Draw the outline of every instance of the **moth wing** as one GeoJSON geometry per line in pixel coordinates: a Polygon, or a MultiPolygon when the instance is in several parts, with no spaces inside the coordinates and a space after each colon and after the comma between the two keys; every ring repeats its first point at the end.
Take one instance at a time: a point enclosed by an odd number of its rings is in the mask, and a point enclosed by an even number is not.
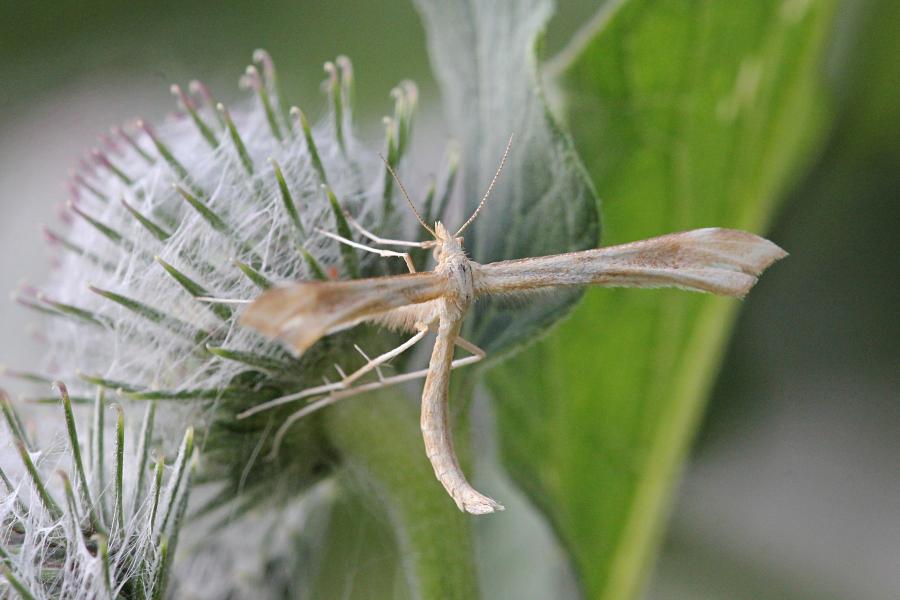
{"type": "Polygon", "coordinates": [[[433,299],[422,303],[399,307],[372,317],[372,322],[387,328],[397,331],[415,332],[419,323],[430,325],[438,318],[439,300],[433,299]]]}
{"type": "Polygon", "coordinates": [[[593,285],[628,287],[676,287],[715,294],[742,297],[756,282],[762,271],[788,253],[770,241],[746,231],[716,228],[707,228],[671,234],[631,243],[573,253],[498,262],[479,266],[476,271],[476,294],[513,294],[560,286],[593,285]]]}
{"type": "Polygon", "coordinates": [[[240,322],[259,331],[269,337],[279,339],[296,355],[301,354],[321,337],[402,307],[423,303],[441,296],[446,290],[446,278],[432,273],[418,273],[396,276],[334,282],[301,282],[276,287],[264,292],[251,303],[241,316],[240,322]]]}

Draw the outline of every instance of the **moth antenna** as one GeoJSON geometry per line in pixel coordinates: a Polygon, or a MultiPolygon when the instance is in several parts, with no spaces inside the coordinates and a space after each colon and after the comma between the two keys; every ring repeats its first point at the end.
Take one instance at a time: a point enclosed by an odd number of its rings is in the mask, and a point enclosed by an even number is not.
{"type": "Polygon", "coordinates": [[[498,168],[489,185],[478,206],[468,219],[459,229],[454,235],[454,237],[458,237],[463,231],[467,227],[474,221],[484,206],[506,162],[513,140],[514,134],[511,134],[507,144],[505,150],[498,168]]]}
{"type": "Polygon", "coordinates": [[[435,231],[427,225],[414,205],[409,196],[402,182],[391,166],[383,155],[379,154],[379,156],[384,163],[387,169],[398,185],[402,193],[413,212],[416,218],[419,222],[433,237],[437,238],[435,231]]]}

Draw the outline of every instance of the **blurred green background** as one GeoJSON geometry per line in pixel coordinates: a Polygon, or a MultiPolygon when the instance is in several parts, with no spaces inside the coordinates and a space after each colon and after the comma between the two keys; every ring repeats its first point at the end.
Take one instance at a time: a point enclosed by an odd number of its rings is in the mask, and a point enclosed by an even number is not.
{"type": "MultiPolygon", "coordinates": [[[[826,68],[837,117],[811,169],[793,187],[770,236],[792,255],[765,277],[745,303],[671,518],[669,534],[647,593],[649,598],[893,598],[900,587],[900,339],[898,266],[900,261],[900,39],[900,4],[891,0],[844,0],[841,4],[826,68]]],[[[422,148],[423,140],[443,139],[438,93],[430,72],[422,28],[413,7],[405,2],[375,3],[341,0],[326,3],[232,2],[0,2],[0,289],[10,293],[21,280],[42,281],[48,267],[37,224],[54,220],[54,205],[65,200],[65,173],[109,126],[139,115],[158,119],[173,106],[167,85],[201,77],[226,99],[239,97],[236,80],[255,47],[266,47],[277,60],[290,103],[301,103],[314,115],[325,105],[318,91],[322,63],[340,53],[352,57],[358,81],[357,106],[363,133],[375,134],[390,105],[388,90],[399,79],[414,78],[423,94],[414,152],[439,155],[440,148],[422,148]]],[[[41,344],[29,336],[26,315],[11,304],[0,304],[0,363],[22,366],[38,356],[41,344]]],[[[591,2],[562,2],[548,32],[543,54],[550,57],[599,6],[591,2]]]]}

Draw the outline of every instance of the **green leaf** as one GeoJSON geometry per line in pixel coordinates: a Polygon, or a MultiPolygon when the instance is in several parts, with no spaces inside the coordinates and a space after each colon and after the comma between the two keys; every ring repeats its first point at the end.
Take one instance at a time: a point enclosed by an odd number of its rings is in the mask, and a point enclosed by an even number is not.
{"type": "MultiPolygon", "coordinates": [[[[442,0],[416,0],[416,4],[422,14],[432,61],[453,135],[461,141],[465,211],[469,215],[479,203],[498,166],[509,137],[515,135],[507,164],[483,212],[464,234],[467,251],[478,262],[542,255],[595,247],[599,233],[595,192],[568,138],[549,113],[539,87],[535,46],[552,11],[551,0],[471,0],[467,2],[446,2],[442,0]]],[[[530,339],[562,315],[578,296],[566,293],[524,304],[516,310],[487,304],[466,323],[472,338],[492,354],[530,339]]],[[[462,223],[452,223],[450,229],[455,231],[462,223]]]]}
{"type": "MultiPolygon", "coordinates": [[[[821,88],[822,60],[835,6],[834,0],[687,3],[675,0],[634,0],[608,4],[549,70],[574,139],[604,202],[608,245],[706,225],[763,231],[785,189],[821,139],[828,116],[821,88]]],[[[490,376],[500,432],[502,460],[514,478],[549,518],[578,566],[586,597],[620,600],[637,597],[658,544],[671,496],[722,353],[738,302],[667,290],[591,290],[567,322],[537,346],[509,361],[490,376]]]]}
{"type": "MultiPolygon", "coordinates": [[[[368,495],[366,510],[373,510],[381,499],[382,509],[389,520],[413,597],[427,599],[477,598],[474,555],[468,516],[458,511],[434,477],[433,470],[424,453],[418,425],[418,409],[403,397],[382,393],[367,398],[336,405],[324,415],[331,439],[341,450],[348,471],[347,480],[363,486],[368,495]]],[[[384,548],[377,548],[375,556],[380,564],[385,561],[384,548]]],[[[358,527],[367,522],[365,514],[353,523],[358,527]]],[[[337,581],[347,581],[345,571],[337,581]]]]}

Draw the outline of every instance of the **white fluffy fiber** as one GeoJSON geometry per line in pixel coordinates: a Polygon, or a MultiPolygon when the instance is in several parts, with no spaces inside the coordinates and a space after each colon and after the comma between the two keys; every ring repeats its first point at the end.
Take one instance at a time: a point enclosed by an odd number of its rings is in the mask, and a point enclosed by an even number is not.
{"type": "MultiPolygon", "coordinates": [[[[273,356],[280,351],[277,345],[238,325],[234,316],[224,322],[189,294],[154,260],[158,256],[190,276],[217,298],[252,299],[260,290],[233,265],[234,258],[249,262],[254,254],[261,259],[261,273],[276,282],[311,278],[309,269],[293,243],[298,236],[285,210],[269,158],[280,163],[307,233],[303,246],[327,269],[342,269],[337,243],[313,232],[319,227],[334,231],[334,218],[299,124],[279,110],[270,72],[264,87],[275,106],[284,141],[275,138],[259,95],[230,111],[253,165],[254,173],[249,175],[226,128],[220,125],[216,109],[201,92],[193,98],[203,119],[214,130],[218,145],[212,149],[187,114],[176,115],[155,128],[155,133],[191,176],[183,181],[160,155],[147,132],[133,126],[127,133],[152,160],[152,164],[121,137],[84,162],[74,181],[73,205],[63,237],[100,261],[60,248],[58,264],[40,294],[25,291],[28,300],[63,302],[94,313],[109,325],[98,327],[60,316],[46,319],[47,360],[42,371],[69,384],[74,396],[93,394],[93,387],[80,379],[81,373],[150,390],[220,389],[247,366],[205,354],[190,337],[154,323],[89,290],[89,286],[121,294],[175,318],[186,333],[199,329],[218,332],[217,343],[225,348],[273,356]],[[245,246],[214,230],[172,187],[177,182],[221,215],[245,246]],[[122,200],[174,234],[164,242],[151,235],[124,207],[122,200]],[[84,218],[85,214],[119,233],[125,241],[113,242],[84,218]],[[129,183],[113,172],[106,160],[127,176],[129,183]],[[99,199],[91,188],[100,191],[107,199],[99,199]]],[[[49,521],[23,470],[4,426],[4,446],[0,461],[17,488],[0,498],[1,540],[16,547],[13,570],[38,598],[106,598],[99,560],[87,552],[70,523],[49,521]],[[37,584],[52,537],[66,537],[65,566],[51,586],[37,584]],[[16,520],[24,525],[24,535],[9,529],[16,520]]],[[[376,149],[366,148],[352,134],[349,106],[344,105],[342,123],[344,145],[339,144],[333,111],[311,129],[329,184],[342,205],[366,227],[380,222],[385,171],[376,149]]],[[[112,552],[125,542],[149,563],[120,565],[117,579],[158,559],[147,524],[146,504],[126,513],[125,541],[110,540],[112,552]]],[[[171,446],[182,435],[189,403],[162,404],[157,414],[163,439],[171,446]]],[[[52,472],[59,467],[75,478],[65,441],[34,456],[45,479],[58,481],[52,472]]],[[[126,471],[125,490],[134,490],[134,457],[126,471]]],[[[337,75],[350,76],[348,62],[338,61],[337,75]]],[[[255,56],[265,74],[269,65],[266,54],[255,56]]],[[[62,508],[66,501],[57,484],[53,495],[62,508]]],[[[134,452],[134,435],[128,435],[127,450],[134,452]]],[[[208,568],[229,563],[214,557],[208,568]]],[[[332,86],[332,93],[349,94],[342,86],[332,86]]],[[[111,464],[114,445],[106,442],[111,464]]],[[[58,435],[63,432],[61,414],[59,418],[58,435]]],[[[92,483],[97,474],[88,469],[92,483]]]]}
{"type": "MultiPolygon", "coordinates": [[[[88,508],[82,501],[81,491],[68,442],[62,439],[28,453],[42,476],[42,480],[62,514],[58,519],[49,513],[13,449],[6,444],[0,456],[3,470],[14,483],[13,489],[0,498],[0,539],[10,559],[7,565],[12,576],[37,600],[92,600],[116,597],[128,581],[134,587],[137,582],[136,575],[142,571],[147,594],[162,563],[159,551],[160,540],[172,533],[171,518],[166,528],[162,528],[163,515],[173,506],[173,512],[181,502],[186,486],[187,473],[176,490],[171,468],[159,489],[156,520],[152,522],[150,517],[156,490],[148,471],[143,473],[144,484],[143,495],[136,497],[138,470],[137,445],[126,441],[124,464],[123,520],[118,519],[113,508],[115,492],[113,480],[114,447],[113,436],[106,436],[102,480],[99,474],[83,429],[79,432],[85,470],[92,500],[107,505],[103,519],[109,532],[109,580],[105,575],[104,563],[96,549],[96,539],[85,540],[82,529],[87,522],[88,508]],[[67,473],[76,497],[77,524],[63,490],[61,472],[67,473]]],[[[11,592],[9,583],[4,578],[0,580],[0,595],[11,592]]]]}
{"type": "MultiPolygon", "coordinates": [[[[234,318],[224,324],[205,306],[191,298],[153,259],[157,255],[203,284],[216,298],[251,299],[260,292],[231,262],[235,257],[248,262],[248,254],[202,219],[171,186],[177,180],[167,162],[159,158],[147,135],[135,134],[136,141],[157,160],[150,166],[132,149],[122,144],[122,153],[109,157],[134,183],[128,186],[100,165],[91,173],[91,181],[111,199],[108,203],[99,202],[88,190],[80,189],[78,204],[86,213],[118,231],[140,249],[134,253],[121,249],[83,219],[74,216],[68,238],[116,266],[111,271],[68,252],[47,287],[48,296],[89,310],[109,319],[114,325],[108,330],[56,319],[47,329],[55,377],[75,382],[77,371],[155,389],[219,388],[245,367],[237,363],[193,355],[191,342],[87,290],[89,285],[123,294],[173,316],[192,327],[225,332],[225,348],[268,353],[275,347],[253,332],[237,326],[234,318]],[[163,243],[151,236],[120,204],[122,197],[146,216],[161,208],[175,216],[178,224],[171,239],[163,243]],[[215,272],[202,273],[206,264],[215,272]]],[[[314,233],[316,227],[333,230],[334,219],[311,161],[309,150],[296,123],[289,124],[294,136],[281,143],[272,134],[258,98],[231,112],[255,168],[253,176],[246,174],[226,129],[218,130],[219,147],[211,149],[187,116],[169,119],[157,133],[207,197],[205,202],[219,214],[264,262],[261,271],[273,281],[289,281],[311,277],[301,255],[290,242],[296,235],[283,207],[269,157],[280,163],[307,232],[306,249],[326,267],[339,264],[337,243],[314,233]]],[[[345,121],[346,156],[336,141],[333,119],[324,119],[312,131],[332,189],[345,207],[364,223],[371,223],[380,206],[383,169],[376,153],[361,146],[350,133],[348,112],[345,121]]],[[[208,124],[215,124],[214,108],[205,106],[201,113],[208,124]]]]}

